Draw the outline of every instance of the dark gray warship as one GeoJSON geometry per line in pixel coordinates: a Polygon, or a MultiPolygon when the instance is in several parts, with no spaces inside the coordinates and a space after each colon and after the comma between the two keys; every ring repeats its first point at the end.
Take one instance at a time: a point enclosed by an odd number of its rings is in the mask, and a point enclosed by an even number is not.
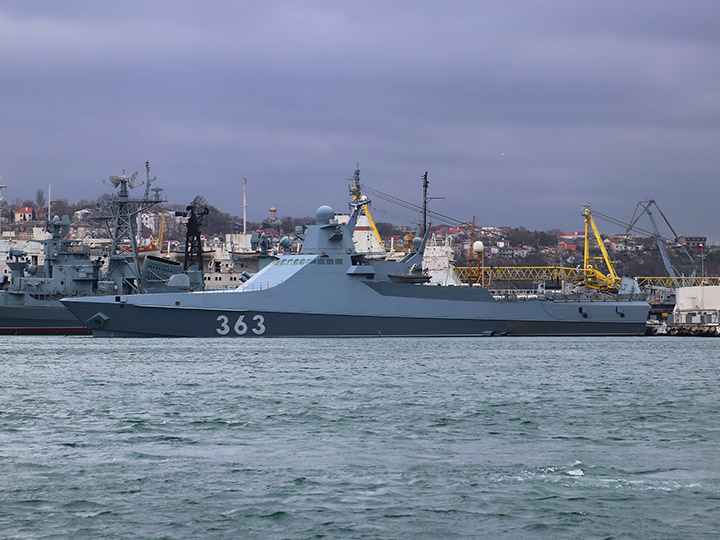
{"type": "MultiPolygon", "coordinates": [[[[352,211],[347,224],[339,224],[331,207],[322,206],[317,210],[316,223],[296,232],[303,244],[297,254],[284,254],[234,290],[107,296],[63,299],[63,304],[97,337],[161,337],[368,336],[589,335],[635,335],[644,333],[649,305],[628,295],[588,299],[589,295],[556,295],[523,300],[515,297],[497,299],[485,288],[429,285],[419,276],[426,239],[416,238],[413,248],[402,261],[371,260],[356,251],[352,238],[360,210],[369,201],[362,199],[351,203],[352,211]]],[[[281,246],[290,246],[290,239],[283,239],[281,246]]]]}
{"type": "Polygon", "coordinates": [[[51,233],[51,239],[43,240],[44,262],[43,266],[33,265],[26,261],[27,253],[19,249],[11,248],[8,254],[9,259],[7,263],[10,270],[10,280],[4,283],[0,295],[0,334],[90,334],[89,330],[74,317],[59,301],[64,296],[82,296],[96,294],[102,260],[91,258],[90,248],[64,237],[70,225],[66,215],[62,221],[57,216],[47,224],[47,231],[51,233]]]}

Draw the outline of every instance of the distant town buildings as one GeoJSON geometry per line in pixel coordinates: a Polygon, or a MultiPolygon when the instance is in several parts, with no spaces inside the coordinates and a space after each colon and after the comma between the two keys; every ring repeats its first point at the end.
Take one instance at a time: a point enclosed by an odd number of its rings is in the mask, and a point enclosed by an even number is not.
{"type": "Polygon", "coordinates": [[[679,239],[681,243],[687,247],[694,248],[704,247],[707,243],[707,238],[703,236],[681,236],[679,239]]]}
{"type": "Polygon", "coordinates": [[[14,223],[26,222],[35,221],[35,209],[28,207],[23,207],[15,210],[14,215],[14,223]]]}
{"type": "MultiPolygon", "coordinates": [[[[441,224],[432,229],[436,244],[453,250],[457,266],[464,266],[471,255],[471,240],[481,240],[484,245],[484,258],[490,266],[570,266],[574,268],[583,262],[585,237],[584,231],[529,231],[522,227],[494,226],[476,227],[474,237],[467,225],[441,224]]],[[[269,215],[260,223],[248,223],[248,235],[233,234],[233,224],[238,225],[231,215],[221,223],[227,223],[227,231],[217,226],[204,235],[203,244],[207,250],[223,249],[231,253],[251,251],[250,236],[255,231],[270,238],[275,245],[284,234],[292,237],[296,226],[305,220],[278,216],[278,210],[274,205],[269,208],[269,215]]],[[[632,266],[634,260],[642,263],[643,272],[664,272],[659,263],[650,263],[654,258],[660,261],[654,237],[639,237],[628,234],[602,235],[603,244],[613,260],[632,266]]],[[[34,208],[28,200],[4,207],[0,219],[3,223],[1,238],[27,241],[31,240],[33,227],[44,229],[45,209],[40,207],[34,208]]],[[[383,255],[383,249],[402,252],[410,247],[418,228],[409,226],[395,226],[390,223],[380,223],[378,235],[382,235],[382,248],[368,222],[359,220],[357,228],[365,240],[361,249],[378,257],[383,255]]],[[[107,236],[105,224],[92,219],[96,208],[80,208],[65,201],[56,201],[58,214],[67,213],[72,217],[70,236],[97,245],[102,244],[107,236]]],[[[162,249],[181,253],[185,238],[185,223],[187,219],[170,210],[165,210],[162,249]]],[[[150,245],[157,247],[163,211],[147,211],[140,214],[141,230],[137,233],[142,247],[150,245]]],[[[682,236],[680,242],[700,258],[698,248],[706,248],[708,239],[704,236],[682,236]]],[[[672,257],[682,258],[676,243],[668,241],[667,247],[672,257]]],[[[593,234],[589,255],[596,257],[601,255],[593,234]]],[[[711,255],[705,251],[703,255],[706,269],[711,255]]],[[[292,246],[296,246],[301,242],[297,238],[292,246]]],[[[660,275],[645,273],[636,275],[660,275]]]]}

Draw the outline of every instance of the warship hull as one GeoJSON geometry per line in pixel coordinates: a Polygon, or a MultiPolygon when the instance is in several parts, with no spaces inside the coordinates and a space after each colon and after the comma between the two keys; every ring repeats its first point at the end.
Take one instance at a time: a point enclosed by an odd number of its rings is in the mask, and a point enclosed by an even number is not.
{"type": "Polygon", "coordinates": [[[0,335],[87,335],[92,332],[81,323],[64,307],[60,301],[53,301],[41,302],[37,301],[37,305],[6,305],[0,304],[0,335]]]}
{"type": "Polygon", "coordinates": [[[185,293],[115,297],[105,297],[64,300],[65,305],[98,337],[319,337],[342,336],[469,336],[510,335],[539,336],[640,335],[645,333],[648,304],[637,301],[550,301],[545,300],[497,301],[484,289],[388,283],[358,282],[348,285],[358,293],[354,298],[345,298],[345,309],[338,309],[343,294],[319,296],[306,290],[304,295],[314,301],[301,302],[291,291],[273,290],[250,292],[185,293]]]}

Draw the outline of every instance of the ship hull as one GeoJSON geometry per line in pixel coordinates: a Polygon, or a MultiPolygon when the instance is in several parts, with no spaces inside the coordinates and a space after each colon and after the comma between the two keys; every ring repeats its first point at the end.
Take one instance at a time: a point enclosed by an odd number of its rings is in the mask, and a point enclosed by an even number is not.
{"type": "Polygon", "coordinates": [[[231,338],[282,337],[354,337],[445,336],[449,337],[506,335],[529,336],[565,336],[640,335],[645,332],[645,322],[613,323],[605,321],[583,322],[520,320],[447,319],[412,317],[399,317],[343,315],[319,315],[315,314],[238,312],[223,311],[222,314],[192,311],[177,313],[171,309],[142,313],[146,310],[129,308],[136,323],[130,326],[118,327],[109,322],[91,332],[97,337],[227,337],[231,338]],[[163,324],[157,324],[158,317],[163,319],[163,324]]]}
{"type": "Polygon", "coordinates": [[[76,319],[59,301],[53,301],[40,305],[29,306],[25,305],[8,306],[0,304],[0,335],[90,335],[90,330],[76,319]]]}
{"type": "Polygon", "coordinates": [[[346,303],[347,309],[339,311],[332,297],[316,298],[313,302],[299,302],[290,295],[248,292],[164,294],[148,296],[106,297],[65,300],[65,305],[98,337],[314,337],[337,336],[463,336],[518,335],[532,336],[643,335],[649,306],[644,302],[558,302],[538,300],[524,301],[495,301],[487,292],[404,284],[389,284],[378,291],[367,288],[362,296],[346,303]],[[463,293],[470,299],[457,300],[463,293]]]}

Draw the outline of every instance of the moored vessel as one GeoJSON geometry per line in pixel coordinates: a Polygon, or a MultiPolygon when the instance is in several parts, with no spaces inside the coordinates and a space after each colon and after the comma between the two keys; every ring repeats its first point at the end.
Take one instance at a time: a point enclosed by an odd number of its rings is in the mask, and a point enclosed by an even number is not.
{"type": "Polygon", "coordinates": [[[10,279],[0,291],[0,334],[88,334],[89,330],[66,310],[59,300],[65,296],[88,295],[96,293],[102,259],[92,259],[89,247],[64,237],[70,225],[66,216],[61,220],[57,216],[46,225],[51,238],[37,241],[43,244],[44,260],[42,265],[35,265],[28,261],[26,251],[13,248],[9,249],[7,266],[10,270],[10,279]]]}

